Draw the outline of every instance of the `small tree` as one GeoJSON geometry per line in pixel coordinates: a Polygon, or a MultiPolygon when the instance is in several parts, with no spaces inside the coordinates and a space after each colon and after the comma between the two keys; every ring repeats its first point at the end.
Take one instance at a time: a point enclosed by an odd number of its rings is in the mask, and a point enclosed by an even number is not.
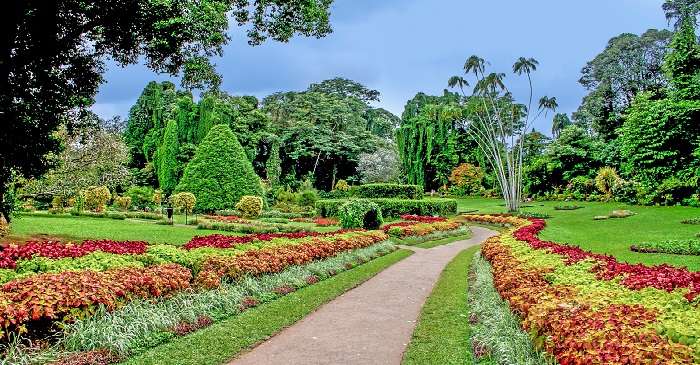
{"type": "Polygon", "coordinates": [[[378,183],[395,182],[398,178],[400,170],[400,164],[397,153],[394,149],[384,148],[379,148],[375,153],[364,153],[359,155],[358,166],[357,170],[361,174],[363,183],[378,183]]]}
{"type": "Polygon", "coordinates": [[[185,213],[185,224],[187,224],[188,215],[191,215],[193,211],[197,201],[195,195],[191,193],[187,192],[181,192],[171,196],[171,204],[176,208],[181,211],[185,213]]]}
{"type": "Polygon", "coordinates": [[[91,186],[83,192],[86,207],[97,212],[103,211],[105,206],[109,201],[111,197],[111,194],[108,188],[104,186],[91,186]]]}
{"type": "Polygon", "coordinates": [[[463,163],[454,168],[451,173],[449,180],[459,195],[468,195],[478,193],[482,188],[482,182],[484,178],[484,174],[481,168],[468,163],[463,163]]]}
{"type": "Polygon", "coordinates": [[[228,125],[219,124],[213,127],[199,146],[193,159],[187,166],[183,176],[176,190],[180,192],[185,191],[191,192],[197,196],[197,210],[211,212],[224,209],[232,209],[243,195],[259,196],[264,195],[260,179],[256,174],[242,146],[228,125]]]}
{"type": "Polygon", "coordinates": [[[159,211],[161,211],[163,198],[163,192],[160,190],[155,190],[153,194],[152,199],[153,203],[157,205],[159,209],[159,211]]]}
{"type": "Polygon", "coordinates": [[[131,197],[127,196],[119,196],[115,198],[115,202],[120,209],[127,212],[131,205],[132,199],[131,197]]]}

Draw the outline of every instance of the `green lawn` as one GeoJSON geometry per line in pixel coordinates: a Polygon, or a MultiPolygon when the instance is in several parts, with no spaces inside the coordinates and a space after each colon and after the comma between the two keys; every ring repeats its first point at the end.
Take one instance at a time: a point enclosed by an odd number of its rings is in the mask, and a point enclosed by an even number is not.
{"type": "Polygon", "coordinates": [[[475,246],[463,251],[447,265],[422,309],[418,324],[402,361],[403,365],[422,364],[469,364],[472,357],[470,353],[467,289],[468,285],[467,277],[473,256],[481,247],[475,246]]]}
{"type": "Polygon", "coordinates": [[[243,351],[268,338],[284,328],[293,324],[329,301],[367,280],[388,267],[412,254],[409,250],[399,250],[315,284],[301,289],[284,297],[248,310],[239,315],[197,331],[184,337],[177,338],[166,344],[156,347],[126,361],[125,364],[189,365],[222,364],[236,356],[243,351]]]}
{"type": "MultiPolygon", "coordinates": [[[[525,204],[533,206],[522,209],[528,212],[547,213],[553,217],[547,220],[547,227],[539,237],[558,242],[575,244],[585,249],[600,253],[610,254],[623,261],[634,263],[657,264],[666,263],[677,266],[685,266],[694,271],[700,271],[700,256],[691,256],[664,254],[643,254],[630,251],[629,245],[643,241],[654,241],[668,239],[691,239],[700,231],[700,225],[690,225],[680,224],[681,220],[700,216],[700,208],[674,206],[670,207],[642,206],[633,206],[617,203],[577,202],[534,202],[525,204]],[[638,214],[629,218],[594,221],[593,216],[606,215],[616,209],[628,209],[638,214]],[[557,211],[552,208],[557,205],[574,205],[584,206],[584,208],[571,211],[557,211]]],[[[467,198],[458,200],[459,211],[478,209],[478,213],[492,213],[505,211],[502,200],[478,198],[467,198]]]]}
{"type": "Polygon", "coordinates": [[[73,217],[45,217],[26,216],[15,218],[12,222],[11,238],[25,239],[33,237],[40,238],[44,235],[57,238],[78,240],[83,239],[102,239],[125,240],[146,241],[150,243],[163,243],[181,245],[187,242],[194,236],[218,233],[233,235],[233,233],[208,230],[200,230],[193,226],[177,226],[159,225],[147,220],[117,220],[105,218],[73,217]]]}

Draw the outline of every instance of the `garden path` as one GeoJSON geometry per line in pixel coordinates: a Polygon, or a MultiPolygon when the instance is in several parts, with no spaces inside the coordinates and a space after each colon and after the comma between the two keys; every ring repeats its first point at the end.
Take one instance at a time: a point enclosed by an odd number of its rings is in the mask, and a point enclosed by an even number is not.
{"type": "Polygon", "coordinates": [[[411,338],[423,305],[445,266],[461,251],[479,243],[498,233],[484,228],[472,227],[473,238],[429,249],[406,247],[415,250],[414,254],[383,271],[364,283],[324,305],[315,312],[229,363],[229,365],[292,364],[400,364],[405,349],[411,338]]]}

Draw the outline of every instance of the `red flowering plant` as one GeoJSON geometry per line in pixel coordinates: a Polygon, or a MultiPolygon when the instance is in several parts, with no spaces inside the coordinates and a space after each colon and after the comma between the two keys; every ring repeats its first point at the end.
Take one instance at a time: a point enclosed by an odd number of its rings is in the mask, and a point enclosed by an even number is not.
{"type": "Polygon", "coordinates": [[[408,215],[403,215],[402,214],[401,219],[408,221],[412,221],[424,223],[428,223],[443,222],[447,221],[447,218],[442,217],[430,216],[408,215]]]}
{"type": "Polygon", "coordinates": [[[23,259],[30,259],[36,256],[54,259],[73,257],[81,257],[97,251],[118,254],[141,254],[145,253],[148,246],[146,242],[138,241],[87,240],[80,243],[64,243],[56,241],[31,241],[21,245],[11,245],[0,252],[0,268],[15,269],[18,260],[23,259]]]}

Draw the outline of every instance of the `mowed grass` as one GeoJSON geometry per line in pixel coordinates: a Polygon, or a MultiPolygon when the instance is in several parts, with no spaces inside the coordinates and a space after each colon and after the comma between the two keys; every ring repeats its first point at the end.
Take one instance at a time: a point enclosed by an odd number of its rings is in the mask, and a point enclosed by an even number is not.
{"type": "Polygon", "coordinates": [[[245,350],[264,340],[308,315],[322,305],[362,283],[393,264],[411,255],[412,251],[399,250],[315,284],[301,289],[279,299],[248,310],[241,314],[198,331],[147,351],[124,362],[129,365],[201,365],[217,365],[227,362],[245,350]]]}
{"type": "Polygon", "coordinates": [[[71,240],[96,239],[110,239],[120,241],[130,240],[135,241],[146,241],[150,243],[159,243],[181,245],[189,241],[192,237],[217,233],[235,235],[235,233],[198,229],[194,226],[172,226],[155,224],[153,221],[129,219],[125,220],[117,220],[105,218],[73,217],[49,217],[21,216],[13,219],[11,226],[11,239],[50,238],[57,238],[71,240]]]}
{"type": "MultiPolygon", "coordinates": [[[[700,217],[700,208],[675,206],[671,207],[651,206],[634,206],[618,203],[582,202],[533,202],[524,204],[530,206],[522,209],[526,212],[548,213],[552,218],[547,220],[547,228],[539,235],[543,239],[576,245],[593,252],[613,255],[621,261],[654,265],[664,263],[676,266],[685,266],[694,271],[700,271],[700,256],[634,253],[629,249],[632,244],[647,241],[657,241],[671,239],[693,239],[700,230],[700,225],[688,225],[679,223],[684,219],[700,217]],[[617,209],[628,209],[638,214],[628,218],[594,221],[593,216],[606,215],[617,209]],[[570,211],[554,210],[556,205],[579,205],[585,208],[570,211]]],[[[458,200],[460,212],[478,208],[478,213],[499,213],[506,212],[501,199],[467,198],[458,200]]]]}
{"type": "Polygon", "coordinates": [[[467,290],[468,286],[467,278],[473,255],[479,250],[481,246],[475,246],[463,251],[446,266],[422,309],[418,324],[415,330],[411,341],[404,355],[402,363],[406,365],[439,364],[470,364],[472,357],[470,351],[467,290]]]}

